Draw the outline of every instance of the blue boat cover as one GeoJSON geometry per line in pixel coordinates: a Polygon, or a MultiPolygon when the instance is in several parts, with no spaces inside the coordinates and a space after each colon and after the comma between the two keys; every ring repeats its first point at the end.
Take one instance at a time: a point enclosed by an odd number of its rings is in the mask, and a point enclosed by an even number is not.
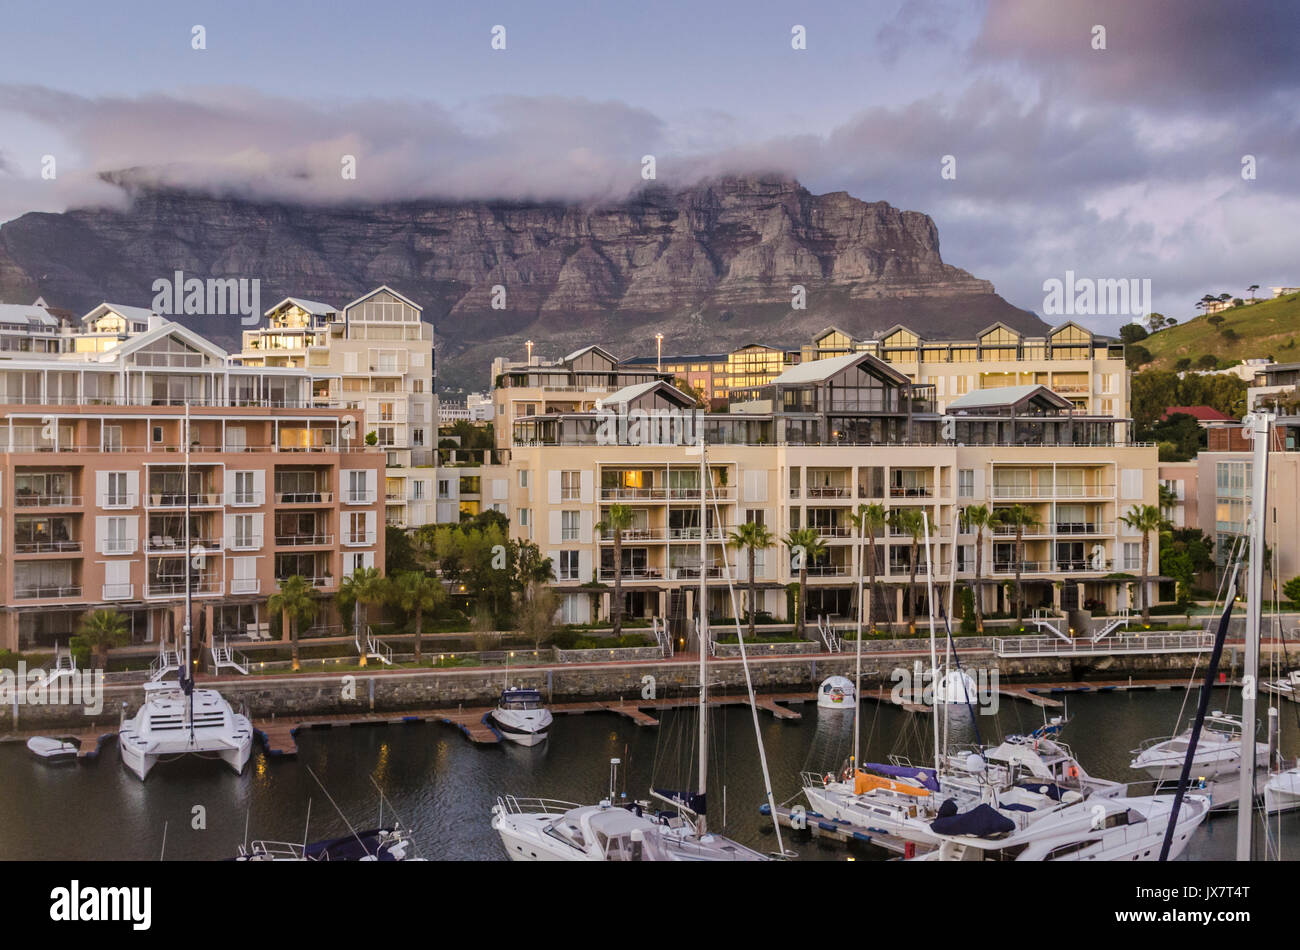
{"type": "Polygon", "coordinates": [[[986,804],[980,804],[970,811],[948,817],[941,817],[930,823],[931,830],[939,834],[954,835],[966,835],[984,838],[995,837],[1015,830],[1016,824],[986,804]]]}
{"type": "Polygon", "coordinates": [[[865,763],[863,767],[868,770],[890,778],[905,778],[919,782],[924,788],[935,792],[939,791],[939,785],[936,778],[934,769],[911,766],[896,766],[879,763],[865,763]]]}
{"type": "Polygon", "coordinates": [[[542,702],[542,697],[539,690],[534,689],[508,688],[501,693],[501,702],[512,701],[527,701],[542,702]]]}
{"type": "Polygon", "coordinates": [[[1056,801],[1060,801],[1062,794],[1067,790],[1054,783],[1045,783],[1021,782],[1017,786],[1033,792],[1045,795],[1056,801]]]}
{"type": "Polygon", "coordinates": [[[381,843],[384,836],[392,832],[388,829],[374,829],[359,832],[354,836],[341,837],[308,844],[304,850],[304,856],[311,860],[355,861],[372,854],[380,861],[391,861],[396,860],[381,843]]]}
{"type": "Polygon", "coordinates": [[[696,793],[667,789],[656,788],[652,790],[657,794],[669,800],[680,804],[698,815],[707,814],[706,795],[702,793],[696,793]]]}

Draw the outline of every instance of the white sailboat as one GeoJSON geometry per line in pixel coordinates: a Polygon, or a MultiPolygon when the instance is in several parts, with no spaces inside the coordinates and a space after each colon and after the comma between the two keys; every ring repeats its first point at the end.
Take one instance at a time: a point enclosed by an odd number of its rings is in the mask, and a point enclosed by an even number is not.
{"type": "Polygon", "coordinates": [[[195,688],[191,652],[192,589],[194,560],[203,556],[203,548],[190,546],[190,442],[189,407],[187,402],[183,437],[185,446],[185,575],[184,660],[175,682],[156,681],[145,684],[145,699],[134,717],[123,719],[119,729],[119,753],[123,764],[143,781],[158,762],[190,754],[221,758],[237,774],[242,773],[251,755],[253,732],[250,720],[244,715],[235,712],[217,690],[195,688]]]}

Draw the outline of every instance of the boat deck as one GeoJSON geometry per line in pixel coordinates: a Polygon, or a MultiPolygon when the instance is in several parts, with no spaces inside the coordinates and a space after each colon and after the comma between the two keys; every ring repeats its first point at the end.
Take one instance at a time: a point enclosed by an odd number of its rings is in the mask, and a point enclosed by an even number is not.
{"type": "MultiPolygon", "coordinates": [[[[928,845],[911,843],[902,838],[837,819],[827,817],[813,811],[795,812],[792,808],[778,807],[776,811],[776,819],[782,827],[823,839],[849,845],[871,845],[901,856],[908,855],[908,844],[912,845],[911,855],[920,855],[934,849],[928,845]]],[[[760,814],[767,817],[773,813],[766,803],[759,806],[760,814]]]]}

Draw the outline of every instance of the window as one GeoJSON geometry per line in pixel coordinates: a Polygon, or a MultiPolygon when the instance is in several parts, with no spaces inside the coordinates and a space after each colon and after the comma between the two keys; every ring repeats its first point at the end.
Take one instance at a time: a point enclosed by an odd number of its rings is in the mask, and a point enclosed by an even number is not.
{"type": "Polygon", "coordinates": [[[521,469],[518,473],[518,483],[520,488],[527,488],[529,483],[529,471],[525,469],[521,469]]]}
{"type": "Polygon", "coordinates": [[[527,527],[529,523],[530,508],[521,508],[518,510],[519,518],[519,525],[522,527],[527,527]]]}
{"type": "Polygon", "coordinates": [[[417,446],[424,446],[425,442],[425,430],[422,428],[414,428],[412,431],[412,445],[417,446]]]}
{"type": "Polygon", "coordinates": [[[579,552],[575,550],[564,550],[559,553],[559,569],[558,576],[560,580],[577,580],[579,576],[579,552]]]}
{"type": "Polygon", "coordinates": [[[450,498],[450,479],[437,479],[437,497],[441,499],[446,499],[450,498]]]}
{"type": "Polygon", "coordinates": [[[960,469],[958,472],[958,495],[965,498],[974,497],[974,470],[968,469],[960,469]]]}
{"type": "Polygon", "coordinates": [[[105,527],[104,553],[108,554],[115,553],[129,553],[133,546],[130,541],[127,532],[127,519],[123,517],[106,518],[105,527]]]}
{"type": "Polygon", "coordinates": [[[1140,542],[1124,542],[1123,547],[1123,570],[1141,570],[1141,547],[1140,542]]]}
{"type": "Polygon", "coordinates": [[[423,480],[414,480],[412,483],[412,500],[420,501],[425,500],[426,494],[426,482],[423,480]]]}
{"type": "Polygon", "coordinates": [[[579,537],[580,512],[576,511],[561,511],[561,541],[577,541],[579,537]]]}
{"type": "Polygon", "coordinates": [[[349,499],[354,502],[366,502],[370,500],[370,491],[368,485],[368,472],[364,470],[354,470],[349,472],[349,499]]]}
{"type": "Polygon", "coordinates": [[[745,514],[745,519],[746,523],[751,523],[761,525],[765,523],[765,509],[746,509],[745,514]]]}
{"type": "Polygon", "coordinates": [[[579,500],[580,496],[580,471],[563,471],[560,473],[561,481],[561,500],[579,500]]]}
{"type": "Polygon", "coordinates": [[[103,503],[105,507],[119,507],[129,505],[127,490],[127,472],[110,472],[107,476],[107,492],[103,503]]]}
{"type": "Polygon", "coordinates": [[[104,451],[123,451],[122,436],[122,426],[106,425],[104,428],[104,451]]]}
{"type": "Polygon", "coordinates": [[[239,505],[256,504],[254,484],[254,472],[250,471],[234,472],[234,504],[239,505]]]}
{"type": "Polygon", "coordinates": [[[164,440],[164,431],[162,426],[154,426],[152,432],[152,436],[154,444],[161,444],[164,440]]]}

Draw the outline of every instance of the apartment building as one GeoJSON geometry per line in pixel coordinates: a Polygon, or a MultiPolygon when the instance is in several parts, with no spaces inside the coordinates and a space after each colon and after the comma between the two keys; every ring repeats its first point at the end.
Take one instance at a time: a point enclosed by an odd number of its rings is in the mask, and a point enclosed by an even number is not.
{"type": "Polygon", "coordinates": [[[631,371],[653,370],[664,374],[674,380],[684,381],[693,390],[701,395],[712,410],[725,407],[730,386],[728,365],[730,353],[716,354],[694,354],[659,357],[634,357],[620,362],[620,368],[631,371]]]}
{"type": "MultiPolygon", "coordinates": [[[[747,554],[726,548],[725,536],[743,522],[761,522],[779,539],[796,527],[816,527],[829,552],[809,567],[808,613],[843,619],[856,616],[857,579],[867,565],[848,516],[861,504],[924,511],[932,527],[935,580],[974,580],[975,537],[961,515],[969,505],[1026,505],[1038,523],[1026,530],[1022,570],[1029,605],[1111,610],[1129,603],[1131,576],[1140,570],[1141,540],[1118,521],[1129,506],[1157,501],[1156,448],[1123,443],[1124,419],[1089,413],[1039,382],[959,394],[940,412],[933,384],[916,384],[899,367],[871,354],[857,351],[792,366],[725,413],[694,413],[692,399],[661,379],[632,384],[580,408],[516,415],[512,425],[509,491],[513,535],[535,541],[554,562],[564,622],[585,622],[608,615],[612,580],[620,572],[629,615],[665,617],[678,626],[691,614],[700,574],[704,573],[712,615],[733,615],[723,569],[729,563],[741,597],[747,585],[747,554]],[[612,538],[596,529],[614,503],[630,506],[634,525],[623,537],[621,564],[614,564],[612,538]],[[702,486],[697,440],[708,443],[707,480],[702,486]],[[707,485],[707,507],[701,515],[700,494],[707,485]]],[[[902,619],[907,596],[924,615],[926,564],[917,563],[918,585],[909,589],[911,539],[890,528],[879,539],[877,570],[887,591],[872,607],[879,619],[902,619]]],[[[1016,560],[1012,529],[1000,528],[984,541],[985,610],[1008,610],[1016,560]]],[[[757,606],[777,617],[789,617],[789,586],[799,577],[780,543],[756,555],[757,606]]]]}
{"type": "Polygon", "coordinates": [[[287,298],[266,311],[266,326],[244,331],[238,361],[249,367],[302,369],[309,374],[313,404],[338,406],[362,411],[362,438],[373,441],[384,453],[386,468],[381,489],[385,524],[411,528],[435,520],[435,507],[431,502],[436,474],[435,448],[438,414],[432,327],[421,319],[421,307],[388,286],[380,286],[341,308],[301,298],[287,298]]]}
{"type": "Polygon", "coordinates": [[[57,352],[22,352],[0,360],[0,647],[13,650],[65,645],[85,610],[112,605],[129,616],[134,642],[158,642],[181,629],[188,559],[197,638],[209,640],[268,622],[265,603],[284,577],[301,574],[322,594],[334,593],[345,574],[383,564],[384,452],[366,444],[359,412],[323,401],[311,373],[291,366],[242,366],[197,333],[149,314],[106,305],[87,315],[86,334],[68,333],[57,352]],[[128,321],[110,331],[100,324],[114,313],[128,321]],[[191,458],[186,481],[185,447],[191,458]]]}

